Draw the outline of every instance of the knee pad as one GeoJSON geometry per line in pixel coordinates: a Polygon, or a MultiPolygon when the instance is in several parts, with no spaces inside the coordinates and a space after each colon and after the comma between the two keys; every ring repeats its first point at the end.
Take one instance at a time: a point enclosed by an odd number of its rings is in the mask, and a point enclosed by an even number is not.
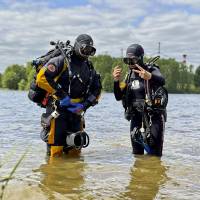
{"type": "Polygon", "coordinates": [[[50,129],[46,129],[44,127],[40,133],[40,137],[44,142],[48,142],[49,130],[50,129]]]}

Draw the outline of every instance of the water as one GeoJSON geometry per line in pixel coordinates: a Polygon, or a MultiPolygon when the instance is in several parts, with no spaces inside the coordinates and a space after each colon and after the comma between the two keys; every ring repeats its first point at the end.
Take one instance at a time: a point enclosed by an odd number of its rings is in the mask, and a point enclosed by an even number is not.
{"type": "Polygon", "coordinates": [[[79,157],[64,157],[48,160],[45,155],[45,144],[41,141],[39,135],[40,129],[40,115],[44,110],[39,108],[28,100],[26,92],[6,91],[0,91],[0,100],[1,104],[0,113],[0,133],[1,137],[0,142],[0,163],[4,165],[0,169],[0,178],[5,177],[10,173],[14,166],[21,156],[28,148],[28,152],[25,158],[17,170],[5,191],[5,199],[21,200],[34,199],[42,200],[48,199],[52,200],[56,199],[87,199],[91,200],[95,199],[124,199],[122,200],[137,199],[147,200],[156,199],[178,199],[182,200],[187,199],[200,199],[200,131],[200,107],[199,103],[200,95],[170,95],[168,107],[168,121],[166,125],[164,148],[163,156],[161,160],[155,157],[145,155],[134,157],[131,153],[131,146],[129,136],[129,123],[123,117],[123,110],[120,102],[116,102],[112,94],[103,94],[100,103],[95,107],[90,109],[86,114],[86,132],[90,135],[91,143],[86,149],[83,149],[79,157]]]}

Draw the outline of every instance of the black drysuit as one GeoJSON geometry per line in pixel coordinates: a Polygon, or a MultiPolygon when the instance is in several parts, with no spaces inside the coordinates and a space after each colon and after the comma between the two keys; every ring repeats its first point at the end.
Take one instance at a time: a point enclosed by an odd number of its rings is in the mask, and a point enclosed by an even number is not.
{"type": "MultiPolygon", "coordinates": [[[[74,53],[71,57],[68,67],[62,55],[51,59],[40,71],[37,77],[36,81],[39,87],[47,91],[50,96],[46,107],[46,111],[45,115],[49,115],[53,112],[54,108],[52,103],[54,98],[58,100],[58,101],[66,96],[70,96],[72,102],[84,104],[84,110],[88,109],[90,106],[94,106],[98,101],[99,96],[101,92],[101,85],[100,76],[98,75],[93,67],[91,62],[86,59],[82,59],[74,53]]],[[[57,107],[60,115],[56,118],[51,120],[51,124],[48,130],[48,137],[46,138],[47,142],[51,147],[56,146],[59,152],[66,144],[66,135],[70,132],[75,132],[79,131],[83,129],[81,121],[82,119],[81,115],[68,111],[66,107],[57,107]]]]}
{"type": "MultiPolygon", "coordinates": [[[[144,102],[146,96],[147,90],[145,85],[146,81],[143,79],[136,73],[130,70],[126,78],[125,83],[123,87],[121,87],[122,84],[118,81],[114,82],[114,94],[117,101],[122,100],[125,111],[125,115],[127,119],[131,121],[130,125],[131,141],[133,149],[133,154],[144,154],[144,146],[139,143],[136,138],[136,132],[141,128],[143,119],[143,112],[148,112],[142,108],[143,104],[138,107],[139,103],[137,102],[144,102]]],[[[151,115],[151,121],[148,114],[146,115],[149,123],[150,123],[151,143],[150,143],[152,150],[152,154],[159,156],[163,155],[162,154],[163,138],[165,121],[163,112],[158,113],[158,112],[151,115]]],[[[143,68],[151,73],[153,75],[149,81],[150,94],[154,91],[159,87],[165,85],[165,80],[160,71],[158,67],[154,66],[148,66],[144,65],[143,68]]]]}

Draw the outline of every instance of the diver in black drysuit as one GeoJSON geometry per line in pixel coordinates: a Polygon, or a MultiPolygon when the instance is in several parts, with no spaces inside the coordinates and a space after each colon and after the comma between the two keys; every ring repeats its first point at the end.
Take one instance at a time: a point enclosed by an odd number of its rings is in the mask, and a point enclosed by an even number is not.
{"type": "Polygon", "coordinates": [[[76,39],[73,52],[67,65],[63,55],[58,56],[51,59],[48,62],[40,71],[37,76],[37,84],[43,89],[48,92],[49,96],[46,107],[46,113],[43,113],[41,122],[44,128],[41,133],[41,137],[47,144],[47,153],[52,156],[57,155],[61,155],[64,150],[65,153],[69,146],[66,142],[66,137],[72,133],[83,131],[84,128],[82,112],[83,114],[88,108],[97,104],[101,91],[101,84],[100,75],[95,70],[91,61],[88,60],[89,56],[93,56],[96,50],[93,46],[93,39],[88,34],[81,34],[76,39]],[[54,111],[58,111],[59,115],[51,120],[49,127],[48,125],[47,120],[54,111]]]}
{"type": "Polygon", "coordinates": [[[146,139],[145,137],[147,143],[151,150],[149,153],[159,156],[162,156],[163,142],[164,129],[166,112],[155,112],[151,110],[151,112],[146,109],[144,102],[146,101],[148,87],[151,95],[161,86],[165,85],[165,80],[160,72],[159,67],[153,65],[149,66],[143,63],[143,59],[144,51],[141,45],[134,44],[129,46],[126,52],[126,58],[124,58],[124,62],[129,65],[129,71],[127,76],[124,82],[120,82],[121,74],[121,68],[118,66],[115,67],[113,72],[114,82],[114,94],[117,101],[122,100],[123,105],[125,109],[125,118],[131,121],[130,125],[131,141],[134,154],[143,154],[145,147],[138,138],[140,134],[138,130],[141,130],[142,125],[144,118],[144,113],[146,113],[146,119],[148,122],[150,133],[146,139]]]}

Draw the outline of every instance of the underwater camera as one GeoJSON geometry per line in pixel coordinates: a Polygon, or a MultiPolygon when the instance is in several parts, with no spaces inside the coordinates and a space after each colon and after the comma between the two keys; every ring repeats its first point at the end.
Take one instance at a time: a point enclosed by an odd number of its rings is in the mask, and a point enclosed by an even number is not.
{"type": "Polygon", "coordinates": [[[66,138],[66,144],[70,147],[75,147],[77,149],[86,148],[89,144],[89,137],[87,133],[83,131],[77,131],[79,132],[72,133],[68,133],[67,137],[66,138]]]}

